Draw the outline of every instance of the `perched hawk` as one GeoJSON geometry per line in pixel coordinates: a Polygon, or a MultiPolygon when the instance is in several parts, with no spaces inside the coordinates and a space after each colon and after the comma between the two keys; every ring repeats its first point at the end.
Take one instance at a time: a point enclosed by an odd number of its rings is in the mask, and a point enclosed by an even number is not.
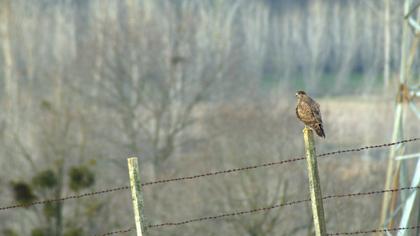
{"type": "Polygon", "coordinates": [[[315,131],[318,136],[325,138],[325,134],[323,128],[322,121],[319,104],[316,102],[303,91],[297,91],[296,96],[298,100],[296,108],[296,114],[298,118],[299,119],[308,127],[309,127],[315,131]]]}

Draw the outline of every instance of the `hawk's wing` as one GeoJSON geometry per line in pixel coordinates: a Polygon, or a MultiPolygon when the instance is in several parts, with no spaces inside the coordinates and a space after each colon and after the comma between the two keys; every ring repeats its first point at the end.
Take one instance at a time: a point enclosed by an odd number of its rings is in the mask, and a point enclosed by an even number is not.
{"type": "MultiPolygon", "coordinates": [[[[306,124],[310,124],[315,122],[317,121],[313,112],[313,106],[309,103],[307,101],[303,101],[303,100],[298,103],[296,110],[297,115],[300,120],[306,124]]],[[[319,112],[319,109],[318,110],[319,112]]]]}
{"type": "Polygon", "coordinates": [[[310,104],[312,112],[317,122],[318,123],[322,123],[322,119],[320,111],[320,105],[315,101],[311,99],[311,103],[310,104]]]}

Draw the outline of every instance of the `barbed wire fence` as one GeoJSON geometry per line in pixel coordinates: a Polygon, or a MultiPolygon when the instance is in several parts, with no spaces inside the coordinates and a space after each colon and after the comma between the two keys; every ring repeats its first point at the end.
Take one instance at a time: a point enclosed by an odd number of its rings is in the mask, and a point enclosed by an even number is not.
{"type": "MultiPolygon", "coordinates": [[[[210,216],[189,219],[181,221],[167,222],[155,224],[151,224],[144,226],[148,230],[159,228],[183,225],[192,223],[219,219],[229,217],[233,217],[273,210],[274,209],[296,205],[311,202],[311,199],[306,199],[296,200],[248,210],[231,212],[210,216]]],[[[172,183],[183,181],[197,180],[201,178],[210,177],[220,175],[226,175],[238,172],[283,165],[300,161],[305,160],[305,156],[284,160],[243,167],[210,172],[189,176],[157,180],[140,184],[144,188],[153,185],[172,183]]],[[[17,204],[0,207],[0,211],[12,210],[18,208],[26,208],[30,206],[41,205],[51,203],[90,197],[97,195],[107,194],[120,191],[129,190],[131,186],[122,186],[78,195],[67,196],[62,198],[42,200],[33,202],[29,204],[17,204]]],[[[332,199],[369,196],[394,192],[406,191],[420,189],[420,186],[409,186],[393,189],[387,189],[365,192],[351,193],[322,196],[323,201],[332,199]]],[[[315,157],[319,158],[330,157],[345,153],[355,152],[359,152],[370,149],[384,148],[401,144],[419,141],[420,138],[412,138],[395,142],[373,145],[350,149],[346,149],[320,154],[315,157]]],[[[362,231],[329,233],[328,235],[356,235],[374,233],[399,231],[402,230],[412,230],[419,229],[420,225],[401,228],[392,228],[374,229],[362,231]]],[[[97,234],[94,236],[105,236],[126,233],[135,230],[134,226],[129,228],[113,231],[101,234],[97,234]]]]}

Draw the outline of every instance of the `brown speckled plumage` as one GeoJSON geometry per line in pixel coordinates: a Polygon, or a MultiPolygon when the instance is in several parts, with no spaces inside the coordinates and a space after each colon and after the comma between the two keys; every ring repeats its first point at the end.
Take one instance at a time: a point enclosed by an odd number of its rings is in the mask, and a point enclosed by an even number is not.
{"type": "Polygon", "coordinates": [[[300,120],[308,127],[314,130],[318,136],[325,138],[325,133],[323,129],[322,119],[320,111],[320,107],[318,103],[316,102],[303,91],[298,91],[296,94],[298,100],[296,108],[296,114],[299,120],[300,120]]]}

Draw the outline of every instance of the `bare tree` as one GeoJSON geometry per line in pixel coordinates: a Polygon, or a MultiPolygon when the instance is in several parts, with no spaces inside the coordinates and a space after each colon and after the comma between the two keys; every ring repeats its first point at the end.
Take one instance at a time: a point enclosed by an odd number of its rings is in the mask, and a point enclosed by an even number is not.
{"type": "Polygon", "coordinates": [[[4,83],[4,98],[3,100],[5,104],[5,118],[7,126],[10,127],[10,131],[14,132],[17,124],[17,114],[16,110],[18,106],[18,79],[14,75],[13,71],[14,67],[14,61],[11,43],[11,33],[13,24],[11,2],[10,0],[2,0],[0,3],[0,38],[1,46],[4,83]]]}
{"type": "Polygon", "coordinates": [[[183,131],[190,127],[194,122],[193,112],[199,103],[207,99],[212,86],[223,78],[230,69],[231,45],[228,43],[232,33],[232,26],[235,9],[228,13],[229,18],[218,21],[221,17],[212,14],[222,14],[222,9],[204,11],[205,5],[197,5],[191,2],[181,5],[179,11],[171,4],[166,3],[159,7],[151,7],[152,14],[165,14],[168,19],[152,19],[130,20],[136,17],[146,17],[148,14],[139,14],[142,9],[131,6],[126,8],[134,12],[128,18],[128,22],[126,26],[127,34],[121,34],[119,29],[110,25],[105,33],[116,37],[102,46],[102,59],[96,59],[96,63],[107,65],[103,69],[102,75],[98,85],[101,92],[96,98],[103,105],[106,110],[112,109],[119,121],[118,129],[124,136],[122,144],[126,146],[127,152],[145,155],[151,159],[156,167],[163,164],[174,152],[175,146],[179,145],[178,139],[183,131]]]}

